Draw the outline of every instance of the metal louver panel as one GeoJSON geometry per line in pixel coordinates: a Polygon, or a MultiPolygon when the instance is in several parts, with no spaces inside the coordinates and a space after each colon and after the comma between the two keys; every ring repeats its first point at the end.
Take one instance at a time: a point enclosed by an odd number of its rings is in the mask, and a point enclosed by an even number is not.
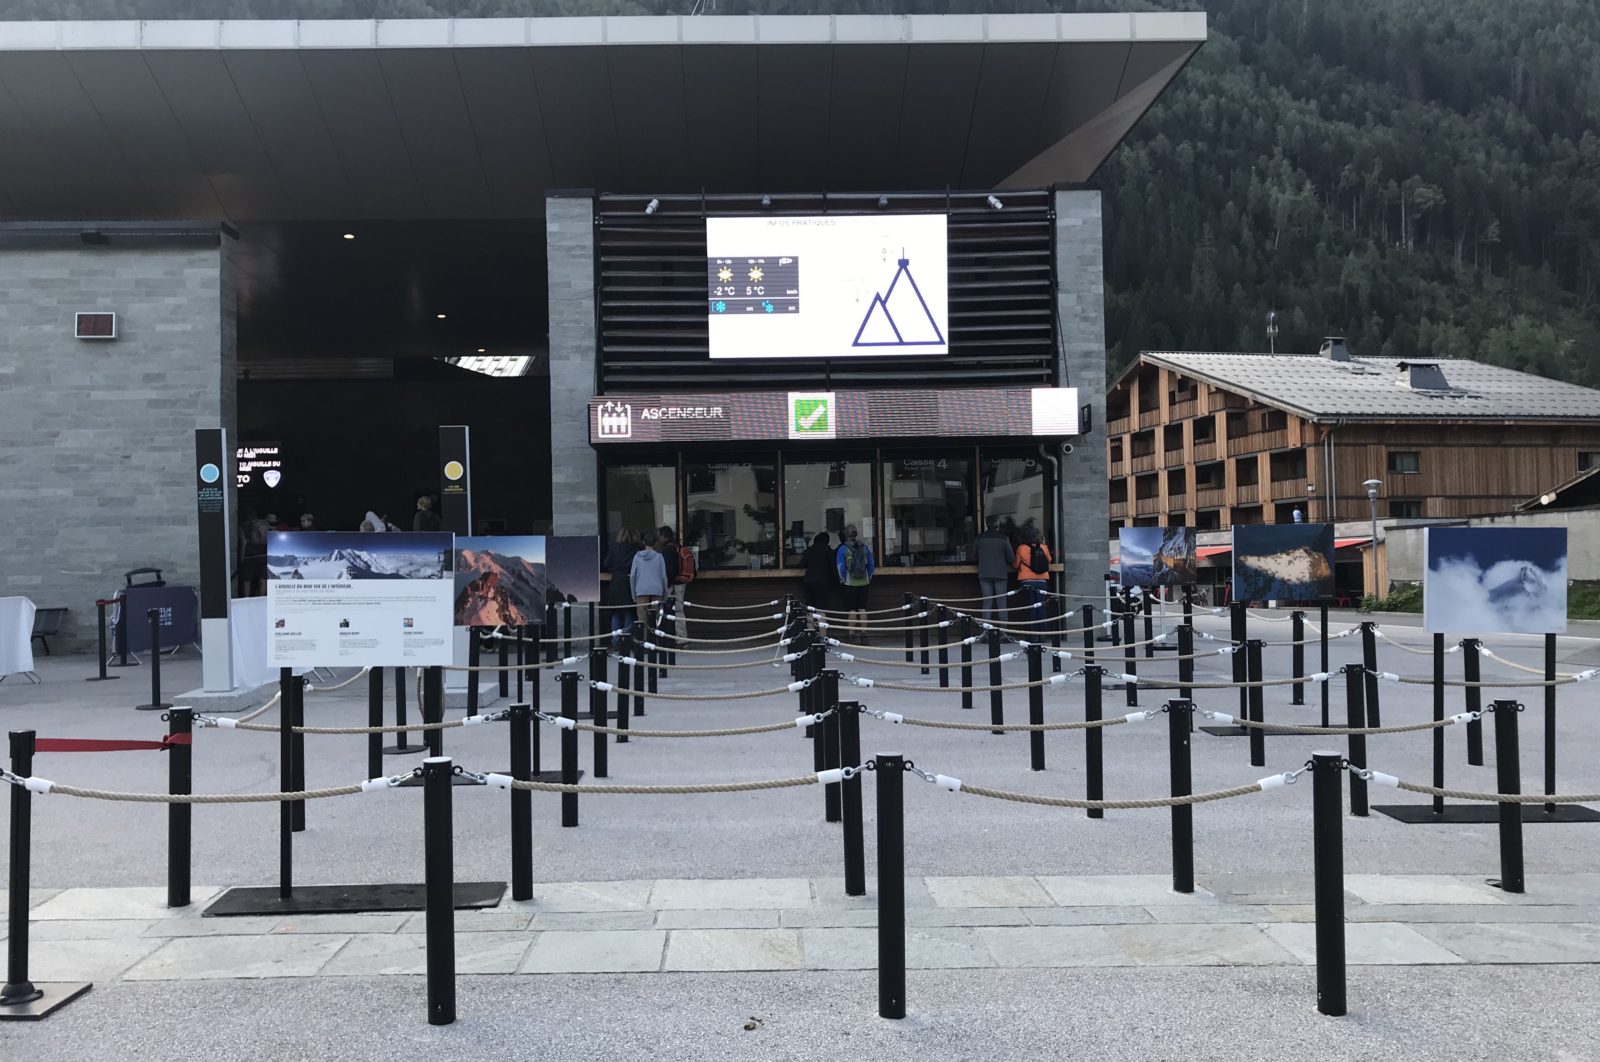
{"type": "Polygon", "coordinates": [[[722,390],[741,387],[916,386],[1048,386],[1056,384],[1056,322],[1053,283],[1053,219],[1049,192],[1004,192],[1002,210],[992,209],[986,192],[889,196],[883,208],[878,195],[776,196],[764,207],[760,196],[670,197],[603,195],[597,200],[596,272],[601,390],[722,390]],[[705,220],[708,215],[764,215],[941,211],[949,216],[949,354],[932,357],[899,356],[786,362],[711,360],[708,351],[705,220]]]}

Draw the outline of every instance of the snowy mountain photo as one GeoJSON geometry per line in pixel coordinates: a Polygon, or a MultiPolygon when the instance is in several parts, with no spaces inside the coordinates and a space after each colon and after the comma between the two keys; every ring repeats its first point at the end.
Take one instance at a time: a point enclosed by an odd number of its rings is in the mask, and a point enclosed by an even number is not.
{"type": "Polygon", "coordinates": [[[450,577],[453,567],[452,535],[445,533],[275,532],[268,534],[268,579],[323,581],[438,579],[450,577]]]}
{"type": "Polygon", "coordinates": [[[1565,633],[1567,621],[1567,532],[1565,528],[1429,527],[1424,532],[1427,567],[1424,580],[1424,626],[1431,632],[1458,632],[1472,637],[1492,633],[1565,633]]]}
{"type": "Polygon", "coordinates": [[[455,623],[459,626],[480,627],[538,625],[544,622],[547,583],[545,557],[545,539],[541,536],[489,536],[457,538],[455,585],[455,623]]]}

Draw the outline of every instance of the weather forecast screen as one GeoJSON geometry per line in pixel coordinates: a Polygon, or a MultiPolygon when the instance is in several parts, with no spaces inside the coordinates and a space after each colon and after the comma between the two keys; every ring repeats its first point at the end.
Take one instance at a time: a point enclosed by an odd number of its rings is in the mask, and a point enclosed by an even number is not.
{"type": "Polygon", "coordinates": [[[947,219],[943,214],[708,218],[706,223],[709,345],[712,359],[842,358],[893,355],[941,355],[948,352],[948,304],[947,219]]]}

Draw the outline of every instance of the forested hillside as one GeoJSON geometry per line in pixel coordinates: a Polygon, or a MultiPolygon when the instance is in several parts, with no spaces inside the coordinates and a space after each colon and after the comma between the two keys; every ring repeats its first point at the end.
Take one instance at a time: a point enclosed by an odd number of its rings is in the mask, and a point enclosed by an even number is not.
{"type": "MultiPolygon", "coordinates": [[[[1309,350],[1330,331],[1347,335],[1356,352],[1474,357],[1554,376],[1600,385],[1600,3],[1595,0],[1159,0],[1061,0],[1061,10],[1206,9],[1211,18],[1209,43],[1097,177],[1107,194],[1108,340],[1114,367],[1147,348],[1265,349],[1264,314],[1280,313],[1279,349],[1309,350]]],[[[687,13],[695,0],[46,0],[0,0],[0,18],[343,17],[497,16],[514,14],[687,13]]],[[[1033,0],[700,0],[719,13],[1034,11],[1053,7],[1033,0]]]]}

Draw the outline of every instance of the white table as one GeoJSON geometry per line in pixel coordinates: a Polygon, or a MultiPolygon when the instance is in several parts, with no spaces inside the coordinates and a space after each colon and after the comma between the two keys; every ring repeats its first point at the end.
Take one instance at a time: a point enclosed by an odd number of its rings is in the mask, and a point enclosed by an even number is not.
{"type": "Polygon", "coordinates": [[[0,597],[0,678],[11,674],[20,673],[33,677],[34,662],[31,647],[32,633],[36,608],[33,602],[25,597],[0,597]]]}

